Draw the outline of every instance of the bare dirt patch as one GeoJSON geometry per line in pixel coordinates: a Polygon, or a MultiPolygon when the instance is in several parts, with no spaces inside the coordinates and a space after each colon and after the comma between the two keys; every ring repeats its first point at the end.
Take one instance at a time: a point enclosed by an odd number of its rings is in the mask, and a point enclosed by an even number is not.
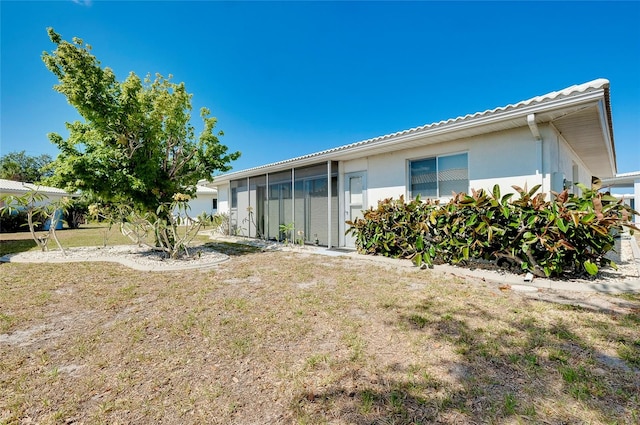
{"type": "Polygon", "coordinates": [[[342,257],[324,257],[288,252],[260,252],[228,247],[231,260],[208,271],[139,272],[114,263],[32,264],[0,264],[0,423],[275,424],[306,423],[356,424],[391,423],[636,423],[640,414],[640,297],[633,295],[614,297],[597,294],[617,309],[590,308],[535,299],[514,291],[502,291],[481,281],[422,270],[342,257]]]}

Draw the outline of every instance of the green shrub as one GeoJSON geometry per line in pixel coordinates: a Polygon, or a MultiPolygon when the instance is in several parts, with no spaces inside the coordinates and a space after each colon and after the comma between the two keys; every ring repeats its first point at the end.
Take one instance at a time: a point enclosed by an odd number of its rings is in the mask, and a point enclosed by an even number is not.
{"type": "Polygon", "coordinates": [[[359,252],[414,260],[417,265],[441,262],[452,264],[465,264],[476,260],[506,261],[538,276],[577,276],[585,274],[595,275],[602,265],[616,265],[604,256],[614,248],[614,235],[622,231],[624,227],[635,228],[629,221],[635,212],[612,196],[591,190],[580,184],[582,195],[576,196],[566,190],[554,196],[553,201],[546,201],[544,193],[537,193],[539,185],[529,190],[513,186],[519,196],[516,200],[512,193],[501,196],[499,187],[495,185],[491,193],[482,190],[456,194],[446,205],[430,200],[424,202],[418,199],[406,202],[403,197],[381,201],[376,208],[365,211],[363,218],[353,222],[346,222],[352,227],[347,231],[354,235],[359,252]]]}
{"type": "Polygon", "coordinates": [[[86,223],[86,218],[88,214],[88,201],[81,199],[74,199],[70,201],[70,202],[65,212],[65,217],[64,219],[70,229],[76,229],[80,227],[80,225],[86,223]]]}
{"type": "Polygon", "coordinates": [[[437,204],[430,201],[421,202],[419,198],[406,203],[402,195],[398,200],[388,199],[379,202],[376,210],[372,208],[364,213],[364,218],[347,224],[353,226],[350,230],[355,236],[357,249],[362,253],[382,255],[397,258],[411,258],[418,252],[423,251],[425,245],[422,241],[430,229],[424,224],[428,219],[430,213],[437,204]]]}
{"type": "MultiPolygon", "coordinates": [[[[0,233],[28,232],[29,231],[26,211],[16,211],[10,214],[0,214],[0,233]]],[[[38,224],[33,228],[37,231],[43,230],[46,217],[39,215],[35,218],[38,224]]]]}

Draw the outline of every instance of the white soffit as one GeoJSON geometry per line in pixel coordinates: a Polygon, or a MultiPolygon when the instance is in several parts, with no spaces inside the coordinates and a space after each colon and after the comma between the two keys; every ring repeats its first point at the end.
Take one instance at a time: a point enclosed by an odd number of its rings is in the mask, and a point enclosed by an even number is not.
{"type": "Polygon", "coordinates": [[[608,133],[607,129],[603,128],[599,105],[594,105],[567,116],[552,121],[554,125],[562,135],[569,145],[596,176],[604,178],[613,176],[615,173],[615,159],[612,151],[608,149],[609,139],[602,136],[608,133]]]}

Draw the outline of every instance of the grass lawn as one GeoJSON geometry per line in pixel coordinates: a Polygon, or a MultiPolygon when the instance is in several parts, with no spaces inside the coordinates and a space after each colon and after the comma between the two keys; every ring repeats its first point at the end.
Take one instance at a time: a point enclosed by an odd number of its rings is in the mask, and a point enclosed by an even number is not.
{"type": "MultiPolygon", "coordinates": [[[[156,273],[139,272],[111,263],[31,264],[0,263],[0,423],[273,424],[392,424],[445,423],[637,424],[640,420],[640,295],[626,295],[615,299],[625,310],[617,313],[537,301],[512,291],[501,291],[482,282],[372,261],[289,252],[268,252],[217,244],[233,258],[212,270],[156,273]]],[[[66,247],[94,240],[101,230],[61,231],[66,247]]],[[[3,238],[3,250],[18,249],[15,235],[3,238]]]]}
{"type": "MultiPolygon", "coordinates": [[[[131,244],[132,240],[122,234],[119,229],[119,225],[113,225],[110,229],[106,224],[96,223],[83,225],[78,229],[64,229],[56,231],[57,236],[64,248],[87,246],[97,246],[127,244],[131,244]]],[[[0,256],[15,253],[38,249],[29,232],[9,233],[0,233],[0,256]]],[[[58,248],[54,240],[48,240],[48,249],[57,250],[58,248]]],[[[197,242],[205,242],[208,238],[199,236],[194,240],[197,242]]],[[[46,232],[35,232],[40,236],[46,232]]]]}

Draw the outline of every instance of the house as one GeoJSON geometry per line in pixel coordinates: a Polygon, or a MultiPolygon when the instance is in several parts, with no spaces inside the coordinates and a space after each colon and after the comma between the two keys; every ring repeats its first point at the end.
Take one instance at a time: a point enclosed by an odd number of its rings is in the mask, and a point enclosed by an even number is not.
{"type": "Polygon", "coordinates": [[[46,203],[58,201],[64,197],[73,197],[77,195],[67,193],[67,192],[61,189],[53,187],[39,185],[32,183],[27,183],[4,179],[0,179],[0,198],[8,195],[21,196],[33,190],[37,190],[41,194],[45,196],[42,203],[46,203]]]}
{"type": "MultiPolygon", "coordinates": [[[[14,196],[19,197],[33,190],[37,190],[39,194],[44,195],[44,199],[40,202],[36,202],[36,205],[40,205],[58,201],[64,197],[73,197],[77,195],[73,194],[70,194],[63,190],[58,188],[10,180],[4,179],[0,179],[0,198],[7,196],[14,196]]],[[[61,229],[63,225],[63,221],[59,221],[57,225],[56,229],[61,229]]],[[[4,202],[0,199],[0,208],[4,207],[4,202]]]]}
{"type": "Polygon", "coordinates": [[[195,195],[190,198],[187,203],[186,211],[182,211],[179,207],[175,207],[173,211],[174,216],[178,219],[179,223],[184,224],[188,224],[193,220],[198,221],[198,217],[202,215],[202,214],[213,215],[217,214],[217,190],[206,186],[202,185],[205,181],[199,181],[196,186],[196,190],[195,195]]]}
{"type": "Polygon", "coordinates": [[[188,201],[188,210],[187,212],[190,217],[194,218],[204,213],[209,215],[213,215],[217,213],[217,190],[203,185],[204,181],[200,181],[196,186],[196,192],[194,197],[188,201]]]}
{"type": "MultiPolygon", "coordinates": [[[[635,171],[633,172],[617,174],[613,177],[601,179],[602,189],[605,190],[612,191],[617,189],[623,191],[623,194],[611,193],[615,196],[622,199],[624,203],[628,205],[633,209],[637,211],[640,210],[640,206],[637,201],[640,200],[640,171],[635,171]]],[[[634,224],[640,224],[640,215],[635,215],[634,220],[634,224]]]]}
{"type": "Polygon", "coordinates": [[[251,237],[278,239],[291,236],[282,232],[285,226],[295,226],[295,238],[330,247],[354,247],[354,240],[344,232],[350,227],[344,222],[360,217],[363,210],[376,205],[379,200],[398,196],[448,199],[452,192],[468,192],[472,189],[490,189],[498,183],[504,193],[511,190],[512,185],[533,187],[539,183],[543,191],[579,190],[572,183],[581,182],[589,187],[594,176],[604,179],[616,176],[616,158],[611,117],[609,80],[598,79],[502,107],[397,132],[299,157],[219,176],[206,185],[218,190],[218,210],[229,214],[231,232],[251,237]]]}

